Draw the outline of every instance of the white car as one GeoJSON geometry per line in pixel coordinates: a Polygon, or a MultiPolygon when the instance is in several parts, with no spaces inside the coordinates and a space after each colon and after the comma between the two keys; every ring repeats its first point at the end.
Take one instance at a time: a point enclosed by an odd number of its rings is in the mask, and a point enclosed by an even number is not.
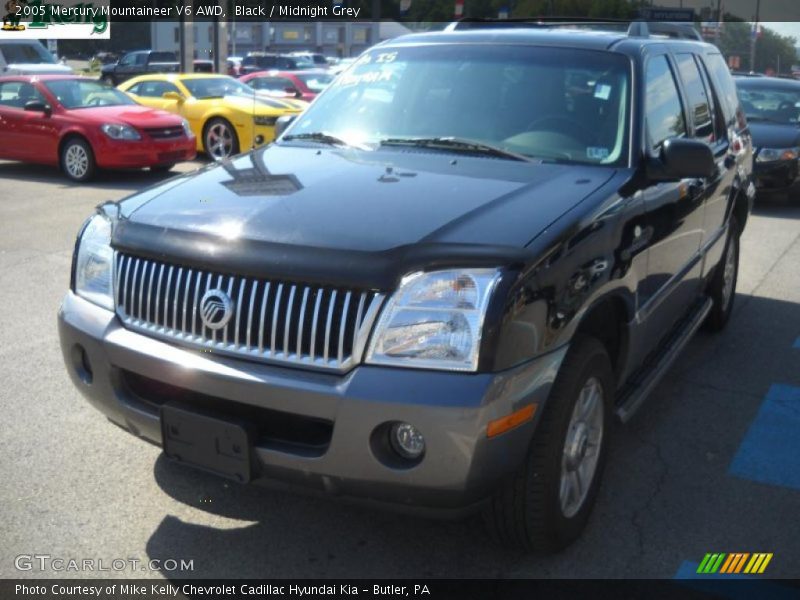
{"type": "Polygon", "coordinates": [[[51,53],[37,40],[22,39],[18,40],[0,40],[0,75],[25,75],[48,74],[72,74],[73,70],[68,66],[56,62],[51,53]]]}

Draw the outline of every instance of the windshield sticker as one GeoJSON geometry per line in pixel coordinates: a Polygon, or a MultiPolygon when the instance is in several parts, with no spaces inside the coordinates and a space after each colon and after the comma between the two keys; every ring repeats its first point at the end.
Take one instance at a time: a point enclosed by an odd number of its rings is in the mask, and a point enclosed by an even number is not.
{"type": "Polygon", "coordinates": [[[610,96],[612,89],[611,85],[607,84],[598,84],[595,88],[594,97],[603,100],[608,100],[610,96]]]}
{"type": "Polygon", "coordinates": [[[366,83],[372,83],[387,82],[391,80],[393,74],[391,70],[386,69],[382,69],[358,74],[354,73],[348,73],[340,75],[336,80],[336,83],[341,86],[345,86],[358,85],[366,83]]]}
{"type": "Polygon", "coordinates": [[[609,149],[604,147],[587,147],[586,152],[588,158],[595,160],[602,160],[606,159],[609,155],[609,149]]]}

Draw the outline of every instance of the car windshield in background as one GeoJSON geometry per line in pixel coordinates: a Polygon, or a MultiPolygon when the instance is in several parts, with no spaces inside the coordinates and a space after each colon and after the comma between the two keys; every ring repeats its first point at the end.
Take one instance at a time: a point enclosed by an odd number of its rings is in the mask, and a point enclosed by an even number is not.
{"type": "Polygon", "coordinates": [[[211,77],[207,78],[199,78],[182,80],[183,85],[187,88],[193,97],[200,99],[219,98],[234,95],[241,95],[251,97],[254,95],[254,90],[250,87],[232,78],[220,77],[211,77]]]}
{"type": "MultiPolygon", "coordinates": [[[[313,139],[310,135],[323,133],[353,146],[377,148],[383,145],[454,138],[531,158],[550,161],[613,165],[628,165],[628,130],[630,95],[630,63],[628,58],[613,53],[570,49],[500,45],[492,46],[439,45],[387,48],[366,53],[350,70],[340,75],[296,123],[287,139],[313,139]]],[[[466,146],[448,145],[451,151],[468,151],[466,146]]]]}
{"type": "Polygon", "coordinates": [[[770,82],[753,79],[749,79],[745,82],[737,82],[738,95],[747,119],[753,122],[771,122],[783,124],[798,124],[800,120],[800,83],[796,86],[775,85],[770,82]]]}
{"type": "Polygon", "coordinates": [[[55,64],[55,59],[39,42],[32,40],[30,43],[0,44],[0,53],[4,58],[7,64],[55,64]]]}
{"type": "Polygon", "coordinates": [[[333,81],[334,77],[329,74],[320,73],[316,74],[307,74],[299,73],[295,75],[299,79],[313,92],[319,93],[329,85],[333,81]]]}
{"type": "Polygon", "coordinates": [[[61,105],[67,109],[76,109],[94,107],[130,105],[136,105],[134,101],[124,93],[116,89],[92,80],[65,79],[47,81],[43,82],[50,92],[55,95],[61,105]]]}

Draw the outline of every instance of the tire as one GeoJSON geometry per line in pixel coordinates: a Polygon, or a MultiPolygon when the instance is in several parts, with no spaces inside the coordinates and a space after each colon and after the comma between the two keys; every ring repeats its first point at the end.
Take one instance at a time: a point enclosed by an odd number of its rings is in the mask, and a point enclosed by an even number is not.
{"type": "Polygon", "coordinates": [[[114,78],[110,75],[105,75],[101,77],[101,81],[113,87],[116,85],[114,78]]]}
{"type": "Polygon", "coordinates": [[[61,167],[66,176],[72,180],[78,182],[84,182],[89,180],[94,176],[96,169],[96,161],[91,147],[85,139],[80,137],[72,137],[65,142],[61,148],[60,161],[61,167]]]}
{"type": "Polygon", "coordinates": [[[205,152],[215,161],[219,161],[230,157],[239,153],[239,144],[238,137],[234,128],[229,121],[223,118],[212,118],[205,125],[203,131],[203,144],[205,152]]]}
{"type": "Polygon", "coordinates": [[[728,237],[723,255],[710,281],[708,288],[708,295],[712,300],[713,304],[704,324],[706,331],[717,332],[725,328],[730,318],[734,306],[736,284],[738,277],[739,249],[739,229],[738,222],[735,217],[731,216],[728,227],[728,237]]]}
{"type": "Polygon", "coordinates": [[[594,338],[578,335],[574,340],[557,376],[540,422],[531,441],[525,462],[514,476],[503,484],[484,509],[484,519],[491,536],[504,546],[519,550],[544,554],[561,550],[579,537],[585,527],[596,499],[606,459],[615,386],[611,362],[603,345],[594,338]],[[575,465],[568,465],[572,461],[591,460],[591,455],[596,457],[593,470],[585,472],[584,492],[562,495],[562,487],[566,481],[574,481],[575,465]],[[591,394],[588,390],[594,390],[594,410],[588,411],[592,418],[585,421],[594,425],[586,429],[573,419],[580,414],[579,404],[591,394]],[[592,448],[591,439],[595,442],[595,455],[584,453],[592,448]],[[572,453],[566,448],[569,439],[572,453]],[[581,436],[587,431],[588,438],[581,436]]]}
{"type": "Polygon", "coordinates": [[[175,167],[175,162],[170,164],[166,164],[156,165],[150,167],[150,171],[156,173],[166,173],[170,171],[175,167]]]}

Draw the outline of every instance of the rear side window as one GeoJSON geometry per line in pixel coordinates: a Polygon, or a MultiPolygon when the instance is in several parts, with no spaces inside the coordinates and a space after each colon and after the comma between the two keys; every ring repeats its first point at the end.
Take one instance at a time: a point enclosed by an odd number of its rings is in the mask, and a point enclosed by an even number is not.
{"type": "Polygon", "coordinates": [[[647,65],[645,78],[646,92],[646,116],[648,137],[651,150],[656,154],[665,140],[675,137],[684,137],[686,133],[686,126],[679,94],[675,80],[666,57],[662,55],[651,58],[647,65]]]}
{"type": "Polygon", "coordinates": [[[45,102],[44,98],[36,88],[32,84],[25,82],[12,81],[0,83],[0,106],[12,107],[13,108],[23,109],[28,102],[33,101],[45,102]]]}
{"type": "Polygon", "coordinates": [[[714,126],[710,103],[697,65],[692,54],[684,53],[676,55],[680,75],[685,87],[689,105],[688,112],[692,117],[695,129],[695,137],[711,143],[714,138],[714,126]]]}
{"type": "Polygon", "coordinates": [[[736,126],[737,116],[739,109],[739,102],[737,94],[736,87],[729,70],[721,54],[714,53],[703,56],[703,60],[708,68],[713,83],[717,91],[725,121],[728,126],[736,126]]]}

